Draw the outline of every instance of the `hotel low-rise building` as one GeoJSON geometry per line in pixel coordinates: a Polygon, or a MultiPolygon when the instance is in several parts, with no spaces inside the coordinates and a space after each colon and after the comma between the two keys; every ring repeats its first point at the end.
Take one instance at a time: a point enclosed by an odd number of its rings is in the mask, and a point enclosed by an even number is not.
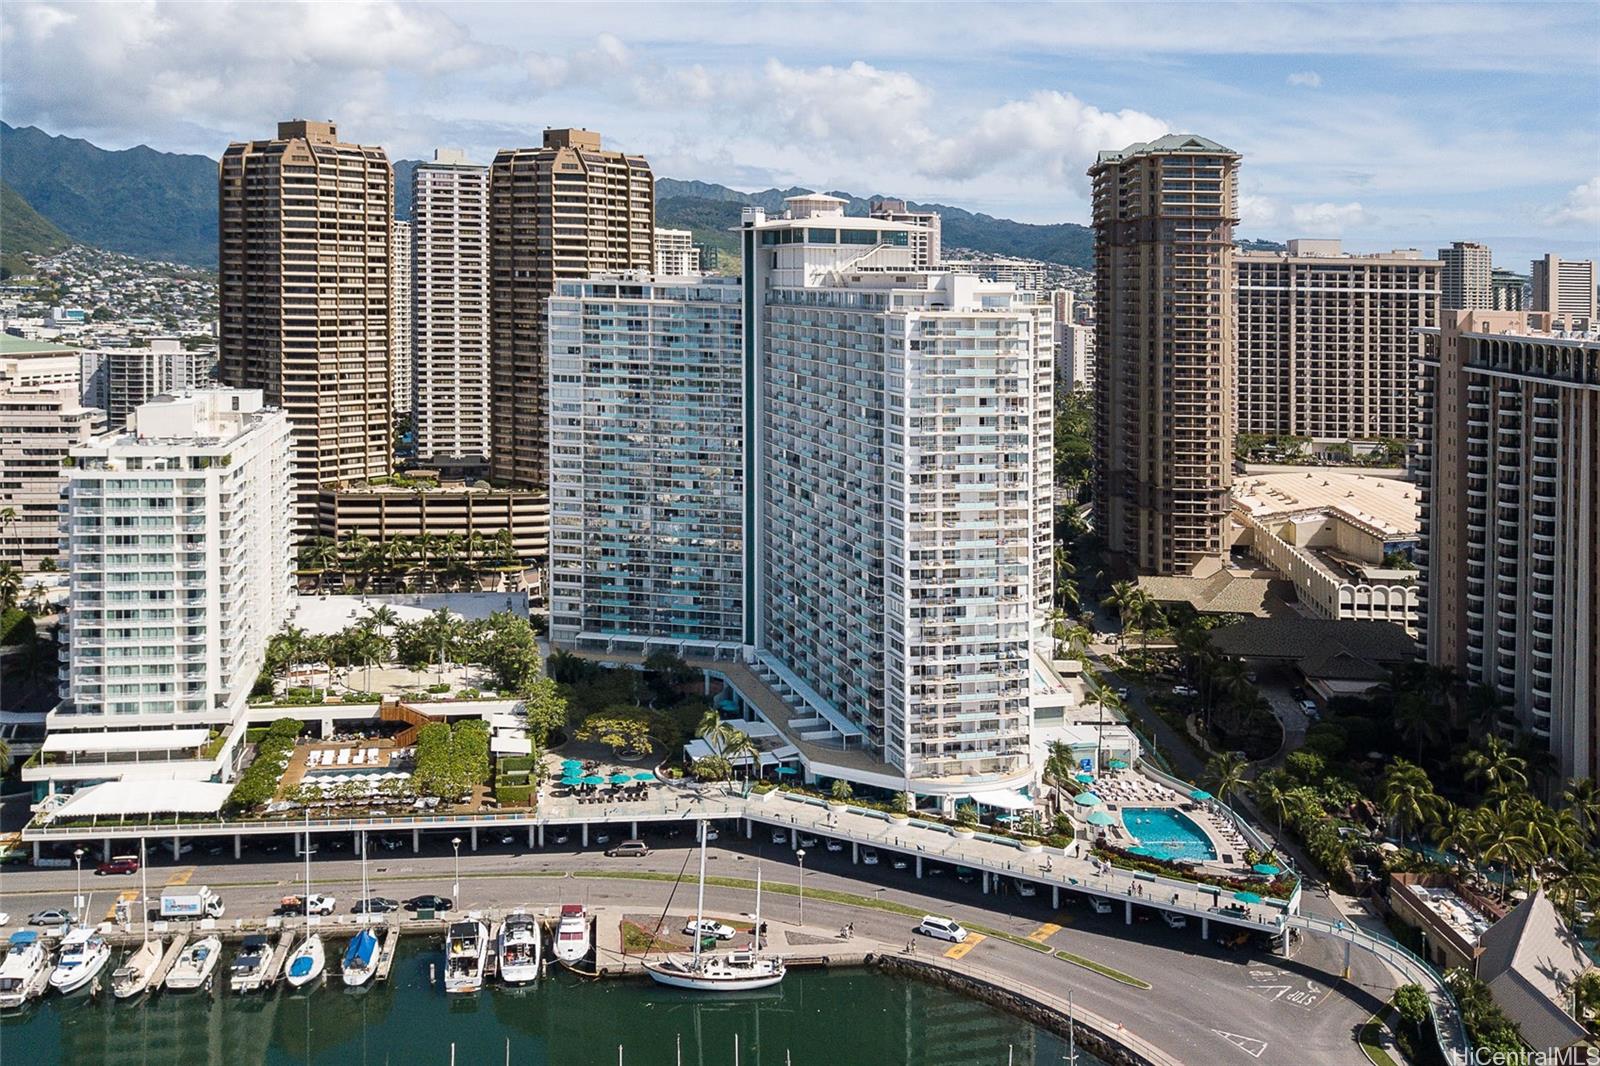
{"type": "Polygon", "coordinates": [[[269,639],[289,614],[292,595],[292,474],[289,423],[281,410],[264,406],[260,390],[206,389],[162,397],[136,408],[127,425],[73,449],[61,536],[70,575],[70,612],[63,628],[61,704],[48,716],[41,753],[22,772],[38,793],[70,790],[98,781],[136,779],[227,780],[241,745],[247,698],[257,678],[269,639]]]}

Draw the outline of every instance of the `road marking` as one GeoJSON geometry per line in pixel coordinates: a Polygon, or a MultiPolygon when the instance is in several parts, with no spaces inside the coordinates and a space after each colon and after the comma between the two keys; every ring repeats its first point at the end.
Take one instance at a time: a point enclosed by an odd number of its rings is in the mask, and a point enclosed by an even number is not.
{"type": "Polygon", "coordinates": [[[138,898],[138,892],[135,890],[124,890],[112,903],[107,909],[105,920],[112,923],[116,920],[117,902],[130,902],[138,898]]]}
{"type": "Polygon", "coordinates": [[[188,866],[177,869],[170,874],[166,882],[167,887],[187,885],[196,871],[196,867],[188,866]]]}
{"type": "Polygon", "coordinates": [[[967,938],[964,942],[954,945],[944,953],[947,959],[961,959],[986,938],[980,934],[969,933],[967,938]]]}
{"type": "Polygon", "coordinates": [[[1229,1032],[1212,1029],[1211,1031],[1253,1058],[1260,1059],[1268,1045],[1266,1041],[1243,1036],[1229,1032]]]}
{"type": "Polygon", "coordinates": [[[1062,925],[1052,923],[1045,923],[1032,933],[1028,935],[1027,939],[1037,943],[1043,943],[1056,933],[1062,930],[1062,925]]]}

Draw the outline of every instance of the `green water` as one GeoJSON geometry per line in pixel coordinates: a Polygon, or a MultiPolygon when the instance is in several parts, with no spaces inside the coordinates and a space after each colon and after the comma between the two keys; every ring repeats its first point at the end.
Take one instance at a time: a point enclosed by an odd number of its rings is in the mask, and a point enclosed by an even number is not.
{"type": "MultiPolygon", "coordinates": [[[[50,996],[0,1021],[0,1064],[95,1066],[234,1066],[299,1063],[350,1066],[449,1064],[452,1042],[460,1065],[505,1063],[509,1041],[511,1063],[559,1066],[608,1066],[617,1062],[620,1043],[624,1066],[675,1066],[681,1039],[681,1062],[690,1066],[732,1066],[736,1034],[741,1065],[800,1066],[950,1066],[1024,1064],[1060,1066],[1068,1050],[1064,1041],[1009,1015],[942,989],[861,970],[795,970],[774,991],[710,998],[631,980],[583,981],[563,972],[520,992],[491,989],[476,997],[448,997],[429,982],[429,967],[443,965],[439,946],[415,939],[404,942],[389,984],[352,991],[333,981],[312,992],[259,995],[163,993],[139,1006],[50,996]]],[[[1080,1066],[1099,1066],[1098,1060],[1079,1052],[1080,1066]]]]}

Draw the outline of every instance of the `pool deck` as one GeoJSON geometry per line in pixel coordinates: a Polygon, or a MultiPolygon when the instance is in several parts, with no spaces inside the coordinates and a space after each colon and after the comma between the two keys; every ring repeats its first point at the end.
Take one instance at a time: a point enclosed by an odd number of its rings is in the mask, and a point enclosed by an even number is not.
{"type": "Polygon", "coordinates": [[[1209,841],[1215,858],[1207,860],[1192,860],[1205,867],[1235,875],[1250,873],[1250,864],[1246,862],[1247,842],[1230,826],[1207,810],[1205,801],[1197,802],[1133,770],[1108,772],[1094,783],[1093,790],[1102,799],[1107,810],[1118,815],[1119,821],[1111,842],[1122,845],[1114,836],[1119,835],[1131,843],[1139,843],[1138,838],[1120,820],[1125,809],[1162,809],[1174,811],[1186,817],[1209,841]]]}

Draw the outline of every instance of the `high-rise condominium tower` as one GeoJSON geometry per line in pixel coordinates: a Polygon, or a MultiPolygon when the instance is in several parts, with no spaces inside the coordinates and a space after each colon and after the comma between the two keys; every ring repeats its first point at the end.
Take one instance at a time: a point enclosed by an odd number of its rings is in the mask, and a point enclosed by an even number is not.
{"type": "Polygon", "coordinates": [[[471,164],[460,149],[437,149],[433,161],[419,164],[413,175],[413,194],[417,449],[419,460],[425,464],[484,469],[489,456],[489,167],[471,164]]]}
{"type": "Polygon", "coordinates": [[[490,179],[491,331],[491,472],[496,479],[547,493],[549,463],[547,301],[558,279],[582,279],[595,272],[653,269],[654,187],[649,164],[641,157],[602,149],[600,134],[578,129],[546,129],[542,147],[500,151],[492,165],[490,179]]]}
{"type": "Polygon", "coordinates": [[[1110,549],[1144,574],[1205,576],[1220,569],[1229,504],[1234,426],[1233,226],[1237,221],[1237,153],[1194,134],[1168,136],[1101,154],[1089,171],[1093,183],[1097,308],[1095,492],[1096,523],[1110,549]]]}
{"type": "Polygon", "coordinates": [[[285,409],[293,431],[296,531],[306,536],[315,530],[318,486],[387,474],[392,469],[390,358],[392,171],[383,148],[340,142],[332,122],[293,121],[279,123],[277,139],[230,144],[221,161],[219,189],[219,378],[229,386],[262,389],[268,403],[285,409]]]}
{"type": "Polygon", "coordinates": [[[936,212],[910,210],[904,200],[886,198],[872,201],[870,215],[875,218],[911,224],[917,228],[909,232],[913,266],[919,269],[930,269],[938,267],[942,261],[942,217],[936,212]]]}
{"type": "Polygon", "coordinates": [[[552,443],[550,542],[551,639],[560,646],[654,637],[706,655],[719,646],[745,644],[744,362],[739,279],[615,274],[558,283],[550,302],[552,443]]]}
{"type": "Polygon", "coordinates": [[[82,399],[85,405],[105,410],[109,426],[120,428],[137,406],[165,392],[199,387],[206,381],[214,362],[214,353],[188,350],[178,337],[151,337],[144,347],[106,347],[83,352],[81,357],[82,399]]]}
{"type": "Polygon", "coordinates": [[[410,415],[414,409],[413,261],[413,223],[396,219],[392,224],[390,367],[392,407],[395,414],[410,415]]]}
{"type": "Polygon", "coordinates": [[[1554,328],[1565,323],[1549,312],[1446,312],[1431,337],[1419,384],[1422,428],[1415,465],[1422,479],[1422,537],[1424,586],[1421,635],[1430,663],[1453,668],[1471,685],[1490,686],[1503,703],[1504,713],[1549,745],[1561,778],[1600,776],[1600,336],[1554,328]]]}
{"type": "Polygon", "coordinates": [[[258,676],[269,639],[287,617],[293,600],[293,556],[290,531],[283,519],[291,502],[290,427],[281,411],[263,406],[260,390],[202,389],[158,398],[135,409],[129,423],[72,450],[63,535],[69,563],[71,664],[61,687],[62,703],[52,716],[47,749],[63,753],[28,779],[73,784],[119,778],[227,780],[235,754],[242,750],[247,700],[258,676]],[[216,750],[205,749],[213,728],[225,739],[216,750]]]}
{"type": "Polygon", "coordinates": [[[1374,255],[1344,255],[1337,240],[1290,240],[1287,252],[1241,252],[1235,257],[1237,336],[1237,431],[1268,436],[1302,436],[1325,441],[1393,439],[1409,442],[1413,435],[1415,361],[1425,349],[1419,329],[1438,324],[1440,261],[1422,259],[1414,249],[1374,255]]]}
{"type": "Polygon", "coordinates": [[[1478,310],[1491,308],[1492,302],[1492,272],[1491,251],[1488,246],[1473,242],[1455,241],[1450,247],[1439,249],[1437,258],[1444,263],[1441,281],[1442,309],[1478,310]]]}
{"type": "Polygon", "coordinates": [[[1529,278],[1510,271],[1496,268],[1491,273],[1492,310],[1517,311],[1528,310],[1531,302],[1528,296],[1529,278]]]}
{"type": "Polygon", "coordinates": [[[654,273],[660,277],[679,277],[700,274],[699,259],[699,250],[693,242],[693,232],[689,230],[656,228],[654,232],[654,273]]]}
{"type": "Polygon", "coordinates": [[[747,380],[757,402],[746,414],[746,470],[752,493],[752,588],[746,603],[758,668],[803,698],[809,710],[884,761],[887,777],[1014,785],[1030,772],[1032,632],[1043,624],[1051,592],[1052,363],[1049,307],[1011,285],[962,274],[917,272],[911,263],[912,224],[846,216],[832,197],[794,197],[783,219],[746,208],[743,227],[747,380]]]}
{"type": "Polygon", "coordinates": [[[1531,263],[1532,296],[1532,310],[1551,312],[1570,324],[1575,319],[1591,325],[1597,318],[1596,262],[1592,260],[1572,260],[1549,255],[1531,263]]]}

